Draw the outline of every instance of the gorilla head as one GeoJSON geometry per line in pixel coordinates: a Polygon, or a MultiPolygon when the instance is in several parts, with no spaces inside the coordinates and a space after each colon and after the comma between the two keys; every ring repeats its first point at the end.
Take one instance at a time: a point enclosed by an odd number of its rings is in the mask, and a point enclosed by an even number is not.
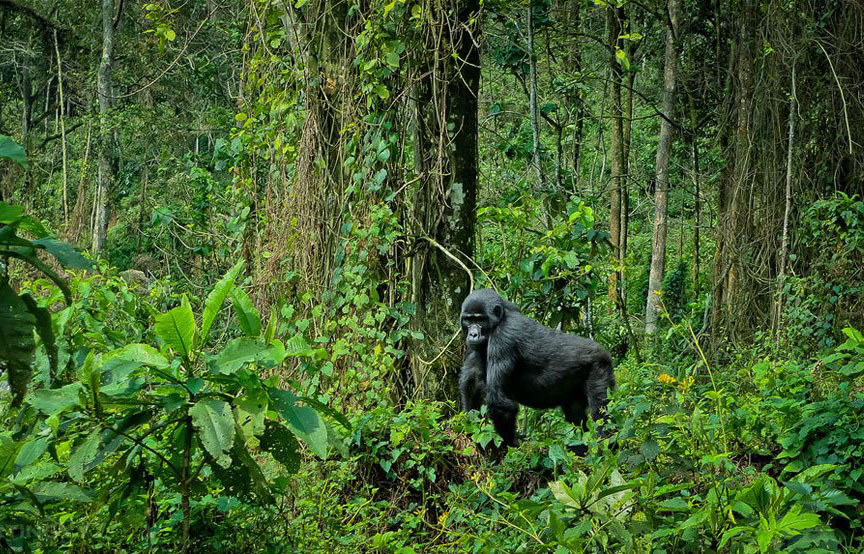
{"type": "Polygon", "coordinates": [[[474,292],[464,300],[461,310],[461,326],[466,338],[468,348],[479,348],[485,346],[490,335],[500,323],[505,311],[505,301],[491,289],[483,289],[474,292]]]}

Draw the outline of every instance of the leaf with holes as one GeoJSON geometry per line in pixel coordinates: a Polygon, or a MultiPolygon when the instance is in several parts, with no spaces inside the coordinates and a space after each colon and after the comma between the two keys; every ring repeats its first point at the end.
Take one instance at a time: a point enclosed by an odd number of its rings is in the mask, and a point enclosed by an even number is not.
{"type": "Polygon", "coordinates": [[[229,467],[231,463],[231,458],[228,454],[234,442],[235,430],[234,418],[228,403],[222,400],[210,398],[197,401],[189,412],[192,417],[192,421],[205,449],[215,460],[218,464],[225,468],[229,467]]]}

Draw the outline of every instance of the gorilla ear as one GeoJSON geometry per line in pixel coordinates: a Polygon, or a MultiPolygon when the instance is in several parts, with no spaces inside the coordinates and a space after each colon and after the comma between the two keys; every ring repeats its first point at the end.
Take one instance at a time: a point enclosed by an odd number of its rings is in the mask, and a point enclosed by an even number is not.
{"type": "Polygon", "coordinates": [[[500,305],[495,305],[493,309],[493,313],[497,318],[501,318],[503,314],[503,307],[499,304],[500,305]]]}

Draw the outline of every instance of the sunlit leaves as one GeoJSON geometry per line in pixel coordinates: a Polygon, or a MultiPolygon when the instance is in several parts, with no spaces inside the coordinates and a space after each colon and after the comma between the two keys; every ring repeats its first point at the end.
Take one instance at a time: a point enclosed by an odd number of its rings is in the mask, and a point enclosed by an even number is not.
{"type": "Polygon", "coordinates": [[[184,296],[180,305],[166,313],[156,316],[154,329],[157,335],[179,354],[185,358],[189,358],[193,351],[194,347],[195,325],[194,316],[187,298],[184,296]]]}

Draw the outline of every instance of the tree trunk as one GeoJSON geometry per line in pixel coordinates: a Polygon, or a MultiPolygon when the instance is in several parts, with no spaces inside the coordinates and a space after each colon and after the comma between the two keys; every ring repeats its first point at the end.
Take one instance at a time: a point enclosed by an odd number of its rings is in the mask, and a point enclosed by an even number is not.
{"type": "MultiPolygon", "coordinates": [[[[571,94],[570,103],[574,109],[575,122],[573,128],[573,155],[572,168],[574,176],[574,186],[578,184],[580,175],[581,145],[583,137],[584,119],[584,102],[578,91],[571,94]]],[[[579,36],[581,29],[581,7],[580,2],[572,2],[573,10],[572,14],[573,20],[572,25],[573,33],[576,38],[575,43],[570,51],[571,55],[570,64],[574,73],[578,74],[580,81],[582,80],[583,63],[581,42],[579,36]]]]}
{"type": "Polygon", "coordinates": [[[668,0],[668,26],[666,32],[664,75],[663,112],[665,117],[661,119],[660,133],[656,157],[656,175],[655,206],[652,247],[652,257],[650,270],[648,294],[646,306],[646,323],[645,332],[650,335],[656,333],[661,291],[665,272],[668,200],[669,164],[674,129],[669,121],[674,117],[676,78],[676,41],[678,29],[678,0],[668,0]]]}
{"type": "Polygon", "coordinates": [[[113,0],[102,0],[101,4],[102,28],[103,32],[102,43],[102,53],[97,76],[97,88],[99,104],[100,126],[100,142],[99,175],[96,192],[94,196],[94,213],[92,239],[92,251],[99,254],[104,248],[107,231],[109,203],[109,194],[113,187],[114,180],[113,161],[113,144],[111,127],[109,117],[112,101],[112,67],[114,44],[114,5],[113,0]]]}
{"type": "Polygon", "coordinates": [[[796,115],[797,107],[796,84],[796,70],[793,62],[791,77],[791,89],[789,115],[788,136],[785,189],[785,200],[779,270],[777,282],[777,295],[776,314],[774,319],[775,333],[779,337],[780,326],[782,315],[783,293],[788,253],[789,220],[792,202],[792,178],[796,115]]]}
{"type": "Polygon", "coordinates": [[[528,11],[528,45],[529,67],[529,105],[531,120],[533,144],[532,159],[538,179],[538,185],[543,193],[549,192],[546,189],[544,175],[542,169],[540,155],[541,153],[539,112],[537,94],[538,96],[537,87],[538,89],[536,58],[534,44],[534,4],[533,0],[529,0],[528,11]]]}
{"type": "Polygon", "coordinates": [[[620,25],[617,11],[610,8],[607,12],[608,44],[610,51],[610,110],[611,114],[610,151],[611,160],[610,167],[610,240],[612,244],[616,267],[615,271],[610,277],[609,297],[617,306],[622,305],[618,300],[618,283],[620,275],[620,267],[623,262],[621,255],[621,224],[622,206],[621,195],[624,172],[623,145],[623,129],[621,97],[622,69],[616,57],[616,50],[619,46],[620,25]]]}
{"type": "Polygon", "coordinates": [[[479,0],[471,0],[459,4],[458,11],[448,11],[437,16],[449,30],[449,41],[457,55],[452,57],[449,52],[434,52],[435,45],[430,45],[431,57],[417,63],[420,75],[415,80],[415,163],[420,183],[413,202],[413,234],[424,243],[417,245],[409,266],[412,291],[411,300],[417,307],[417,321],[427,340],[411,349],[411,367],[414,384],[422,395],[455,398],[458,377],[451,367],[456,361],[457,354],[450,346],[461,303],[470,290],[470,275],[465,271],[467,260],[474,257],[477,184],[478,130],[478,101],[480,78],[480,53],[476,45],[479,34],[479,0]],[[422,357],[436,359],[433,368],[422,357]],[[449,356],[439,356],[446,351],[449,356]]]}

